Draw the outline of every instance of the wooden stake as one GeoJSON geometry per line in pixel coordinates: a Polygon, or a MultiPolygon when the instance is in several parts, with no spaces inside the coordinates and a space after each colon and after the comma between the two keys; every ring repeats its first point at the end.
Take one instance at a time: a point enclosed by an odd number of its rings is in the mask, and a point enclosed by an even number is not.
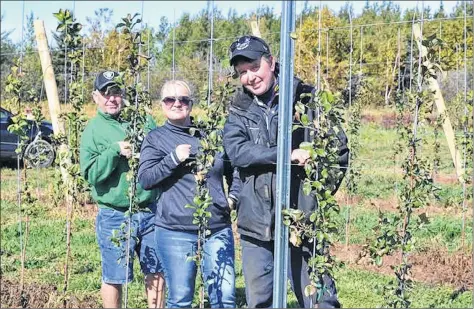
{"type": "MultiPolygon", "coordinates": [[[[458,179],[462,184],[462,177],[464,174],[464,170],[461,163],[460,159],[461,157],[458,149],[456,149],[454,131],[450,119],[448,115],[446,115],[442,126],[446,137],[451,156],[455,167],[458,179]]],[[[430,89],[434,94],[434,101],[437,107],[439,115],[443,115],[445,113],[446,109],[443,97],[438,83],[436,79],[431,76],[428,80],[428,84],[430,89]]],[[[419,24],[414,24],[413,29],[414,37],[417,43],[418,47],[422,52],[422,56],[425,56],[427,52],[427,49],[421,45],[421,39],[422,41],[420,26],[419,24]]]]}
{"type": "Polygon", "coordinates": [[[257,21],[251,21],[251,26],[253,35],[257,37],[261,38],[261,35],[257,21]]]}
{"type": "Polygon", "coordinates": [[[56,81],[53,68],[45,30],[44,23],[42,20],[34,20],[34,27],[39,54],[42,67],[44,83],[47,97],[54,134],[60,133],[65,134],[64,123],[60,119],[60,110],[59,99],[56,81]]]}
{"type": "MultiPolygon", "coordinates": [[[[34,20],[34,27],[36,38],[42,69],[44,82],[53,129],[54,135],[60,134],[65,135],[65,127],[63,122],[60,118],[60,106],[57,86],[50,54],[48,43],[43,20],[34,20]]],[[[68,183],[68,174],[64,166],[62,164],[60,168],[64,183],[68,183]]],[[[67,151],[67,145],[61,144],[57,152],[62,153],[67,151]]],[[[69,194],[65,192],[67,201],[70,200],[69,194]]]]}

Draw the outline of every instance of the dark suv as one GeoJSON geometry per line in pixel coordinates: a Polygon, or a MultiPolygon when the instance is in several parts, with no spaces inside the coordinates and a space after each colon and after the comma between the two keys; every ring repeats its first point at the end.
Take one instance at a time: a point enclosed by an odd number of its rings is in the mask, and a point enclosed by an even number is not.
{"type": "MultiPolygon", "coordinates": [[[[52,145],[51,138],[53,134],[52,123],[44,121],[40,124],[38,131],[32,120],[28,120],[31,124],[28,130],[28,137],[27,146],[21,156],[27,163],[30,167],[48,167],[53,163],[55,156],[54,149],[52,145]]],[[[0,133],[1,139],[0,146],[0,161],[11,161],[17,159],[17,153],[15,152],[18,142],[18,136],[12,133],[7,130],[8,126],[12,123],[12,118],[14,115],[9,111],[0,107],[0,133]]]]}

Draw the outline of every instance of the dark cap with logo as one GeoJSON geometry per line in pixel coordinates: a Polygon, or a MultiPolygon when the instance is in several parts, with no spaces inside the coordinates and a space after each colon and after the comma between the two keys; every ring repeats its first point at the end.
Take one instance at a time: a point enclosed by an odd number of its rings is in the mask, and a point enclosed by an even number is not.
{"type": "Polygon", "coordinates": [[[94,85],[94,89],[97,90],[102,91],[109,87],[113,85],[119,86],[115,80],[115,76],[116,78],[120,74],[114,71],[103,71],[98,74],[95,80],[94,85]]]}
{"type": "Polygon", "coordinates": [[[235,66],[235,61],[237,57],[241,56],[253,60],[257,60],[265,54],[271,55],[270,49],[267,43],[262,39],[258,37],[254,36],[247,35],[240,38],[231,44],[230,49],[231,55],[230,64],[235,66]]]}

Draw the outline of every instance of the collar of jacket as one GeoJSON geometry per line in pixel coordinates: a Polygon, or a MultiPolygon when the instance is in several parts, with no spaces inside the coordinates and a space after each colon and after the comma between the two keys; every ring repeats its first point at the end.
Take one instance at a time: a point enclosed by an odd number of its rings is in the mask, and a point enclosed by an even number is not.
{"type": "Polygon", "coordinates": [[[120,113],[116,115],[112,115],[105,113],[100,109],[98,107],[97,112],[97,114],[104,119],[110,121],[115,121],[120,122],[119,119],[119,117],[120,113]]]}
{"type": "MultiPolygon", "coordinates": [[[[182,126],[174,124],[173,124],[168,120],[167,119],[164,125],[166,128],[173,132],[183,134],[191,134],[190,131],[191,127],[192,128],[198,129],[194,126],[194,121],[193,117],[190,117],[190,120],[191,124],[187,126],[182,126]]],[[[199,138],[200,134],[199,130],[196,130],[195,136],[199,138]]]]}

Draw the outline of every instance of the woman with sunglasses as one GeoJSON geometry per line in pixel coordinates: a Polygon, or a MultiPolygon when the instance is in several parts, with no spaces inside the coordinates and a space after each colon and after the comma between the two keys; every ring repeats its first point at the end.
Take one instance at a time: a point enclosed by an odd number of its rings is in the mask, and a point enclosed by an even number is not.
{"type": "MultiPolygon", "coordinates": [[[[194,208],[185,208],[187,204],[193,205],[196,188],[196,182],[192,170],[195,156],[199,149],[201,134],[197,129],[193,136],[190,131],[193,125],[190,115],[193,102],[189,85],[183,81],[176,80],[166,82],[161,90],[162,108],[167,120],[164,125],[153,130],[147,135],[142,145],[138,178],[141,185],[147,190],[158,189],[162,193],[157,203],[155,238],[158,244],[158,255],[164,269],[168,290],[167,307],[191,307],[193,299],[197,269],[195,262],[187,258],[194,256],[197,249],[198,237],[198,226],[193,223],[194,208]]],[[[214,164],[207,176],[207,184],[213,202],[208,209],[212,214],[208,224],[211,234],[207,236],[203,248],[202,272],[211,307],[235,307],[234,243],[230,217],[230,204],[234,204],[240,188],[240,180],[236,172],[234,172],[225,154],[220,152],[214,160],[214,164]],[[229,188],[229,197],[226,198],[223,181],[225,175],[229,188]]]]}

